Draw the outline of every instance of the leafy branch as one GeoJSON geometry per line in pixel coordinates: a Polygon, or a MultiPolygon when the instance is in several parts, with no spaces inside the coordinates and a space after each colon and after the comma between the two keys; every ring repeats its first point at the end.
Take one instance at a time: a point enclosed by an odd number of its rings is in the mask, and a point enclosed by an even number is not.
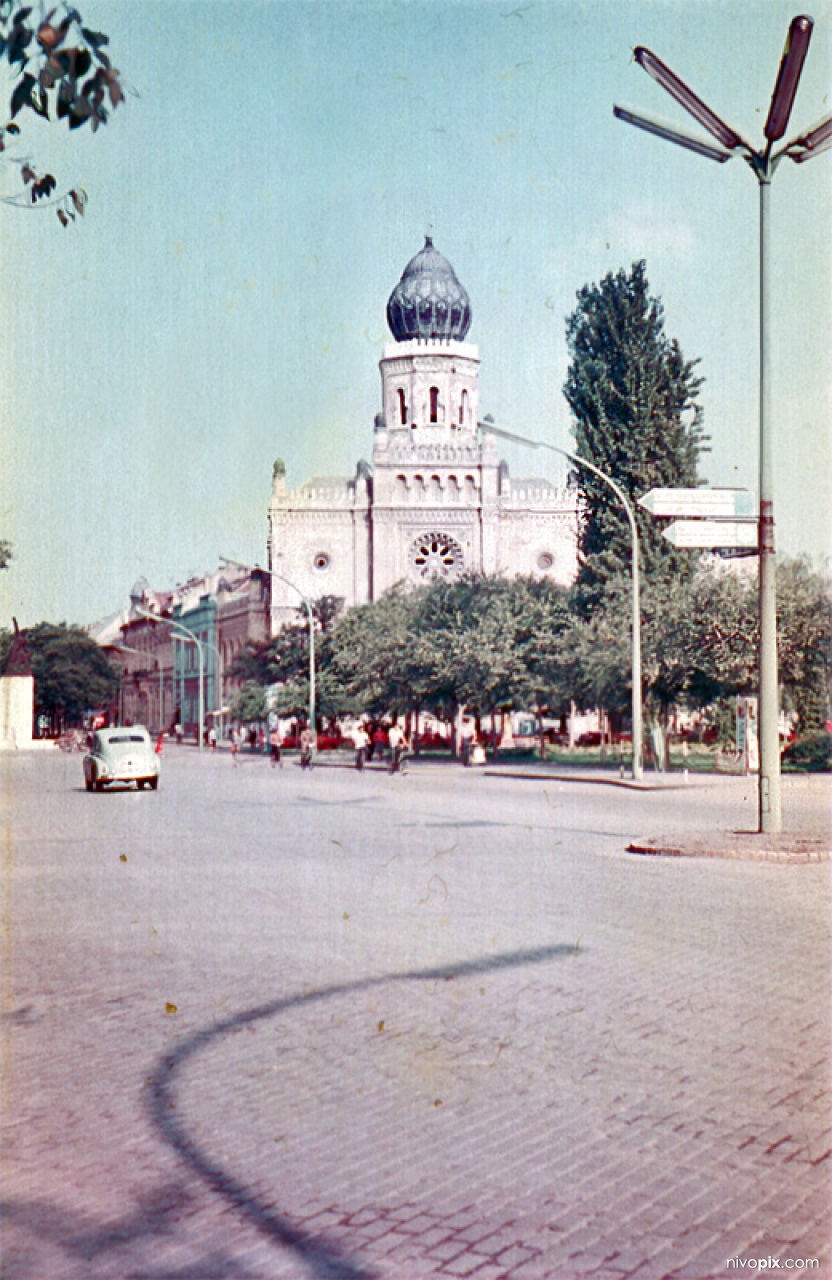
{"type": "MultiPolygon", "coordinates": [[[[16,118],[30,111],[47,122],[64,122],[70,131],[89,125],[93,132],[107,122],[112,111],[124,100],[124,83],[106,51],[109,36],[85,27],[77,10],[65,4],[50,10],[44,18],[36,15],[31,7],[15,8],[8,0],[0,0],[0,63],[5,59],[13,71],[14,85],[10,101],[8,123],[0,128],[0,153],[7,153],[10,142],[22,133],[16,118]]],[[[52,173],[39,173],[29,158],[5,154],[4,159],[18,166],[24,190],[17,195],[0,197],[1,202],[20,207],[54,207],[63,226],[83,215],[87,196],[79,187],[57,196],[58,181],[52,173]]]]}

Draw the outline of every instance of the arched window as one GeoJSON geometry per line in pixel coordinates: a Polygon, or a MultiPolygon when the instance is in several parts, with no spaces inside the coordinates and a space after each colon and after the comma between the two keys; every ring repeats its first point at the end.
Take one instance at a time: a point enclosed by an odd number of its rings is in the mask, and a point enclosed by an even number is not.
{"type": "Polygon", "coordinates": [[[430,387],[430,423],[438,423],[439,393],[438,387],[430,387]]]}
{"type": "Polygon", "coordinates": [[[400,421],[402,425],[406,425],[407,421],[407,406],[403,389],[399,388],[397,392],[399,404],[400,421]]]}
{"type": "Polygon", "coordinates": [[[468,394],[467,390],[463,389],[460,402],[459,415],[459,424],[464,426],[468,411],[468,394]]]}

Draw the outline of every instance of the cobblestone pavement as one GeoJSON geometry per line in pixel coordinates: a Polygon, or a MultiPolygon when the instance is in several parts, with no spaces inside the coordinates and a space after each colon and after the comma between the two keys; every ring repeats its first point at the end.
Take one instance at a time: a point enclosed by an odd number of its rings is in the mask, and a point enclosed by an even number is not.
{"type": "MultiPolygon", "coordinates": [[[[169,751],[159,793],[83,793],[79,757],[28,754],[0,759],[4,856],[2,1054],[4,1142],[1,1235],[2,1280],[172,1280],[250,1277],[256,1280],[420,1280],[424,1277],[699,1280],[819,1258],[812,1275],[827,1277],[832,1130],[829,1113],[829,865],[639,857],[625,851],[635,838],[751,825],[755,798],[745,779],[701,780],[644,794],[576,783],[509,780],[449,767],[415,767],[405,779],[321,767],[309,776],[247,757],[241,767],[185,749],[169,751]]],[[[785,780],[786,815],[806,834],[829,821],[829,780],[785,780]]]]}

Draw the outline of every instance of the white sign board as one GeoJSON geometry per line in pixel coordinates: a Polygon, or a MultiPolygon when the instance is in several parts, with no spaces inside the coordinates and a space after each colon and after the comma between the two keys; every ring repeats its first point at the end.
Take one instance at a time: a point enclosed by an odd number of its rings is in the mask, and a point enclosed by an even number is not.
{"type": "Polygon", "coordinates": [[[719,489],[687,488],[655,488],[638,500],[640,505],[655,517],[694,518],[718,518],[729,519],[736,516],[749,516],[753,514],[752,495],[748,490],[731,488],[719,489]]]}
{"type": "Polygon", "coordinates": [[[702,548],[755,549],[758,543],[757,520],[751,519],[747,521],[682,519],[672,523],[663,530],[663,534],[676,548],[702,548]]]}

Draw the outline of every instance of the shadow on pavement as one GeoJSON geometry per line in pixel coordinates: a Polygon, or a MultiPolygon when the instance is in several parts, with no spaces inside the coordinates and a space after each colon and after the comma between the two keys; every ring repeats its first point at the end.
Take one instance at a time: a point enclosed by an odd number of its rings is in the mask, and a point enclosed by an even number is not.
{"type": "Polygon", "coordinates": [[[577,957],[581,949],[575,944],[560,944],[483,957],[467,962],[386,975],[338,985],[297,996],[277,1000],[244,1011],[193,1034],[158,1062],[148,1082],[146,1100],[151,1119],[163,1138],[207,1184],[276,1244],[292,1249],[309,1269],[310,1275],[328,1280],[373,1280],[379,1273],[343,1255],[337,1244],[318,1234],[313,1236],[277,1212],[272,1204],[265,1203],[253,1190],[220,1165],[194,1142],[179,1114],[177,1095],[177,1074],[184,1064],[230,1032],[290,1011],[342,996],[396,982],[415,982],[445,980],[547,962],[556,958],[577,957]]]}
{"type": "Polygon", "coordinates": [[[153,1264],[143,1265],[139,1260],[158,1249],[159,1242],[175,1236],[183,1212],[191,1204],[191,1196],[182,1181],[163,1184],[142,1196],[131,1211],[116,1219],[97,1221],[88,1216],[43,1200],[7,1199],[0,1201],[0,1223],[19,1229],[21,1236],[37,1241],[41,1248],[35,1252],[24,1246],[3,1248],[3,1275],[7,1280],[40,1280],[49,1264],[43,1251],[53,1249],[62,1259],[60,1274],[66,1274],[65,1262],[79,1267],[85,1264],[99,1274],[98,1263],[118,1265],[119,1251],[128,1250],[133,1261],[124,1261],[123,1280],[197,1280],[245,1280],[253,1273],[223,1252],[212,1251],[183,1268],[157,1269],[153,1264]]]}

